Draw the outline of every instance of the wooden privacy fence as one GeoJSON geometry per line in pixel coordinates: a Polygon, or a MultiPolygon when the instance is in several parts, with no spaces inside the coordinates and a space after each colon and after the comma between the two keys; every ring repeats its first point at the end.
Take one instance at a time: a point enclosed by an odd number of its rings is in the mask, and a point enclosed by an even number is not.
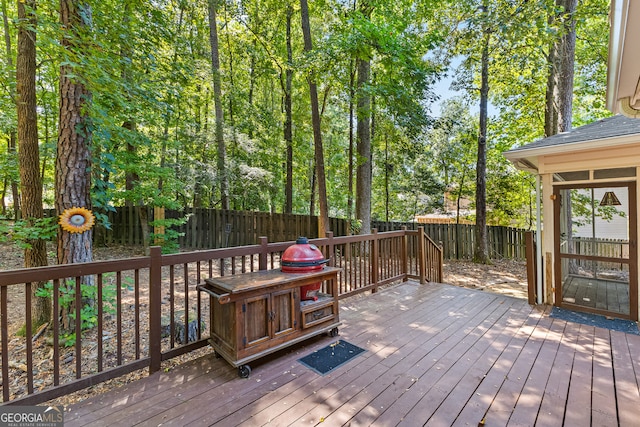
{"type": "Polygon", "coordinates": [[[590,238],[578,237],[571,240],[573,244],[573,252],[576,254],[600,257],[615,258],[628,259],[630,255],[630,240],[595,238],[590,238]]]}
{"type": "MultiPolygon", "coordinates": [[[[433,224],[411,223],[379,222],[374,222],[371,224],[380,231],[397,230],[404,226],[411,230],[421,227],[430,238],[441,245],[444,259],[472,259],[476,242],[475,233],[475,225],[465,224],[433,224]]],[[[526,230],[511,227],[497,226],[488,226],[489,250],[491,258],[508,258],[522,260],[526,260],[525,235],[526,230]]]]}
{"type": "MultiPolygon", "coordinates": [[[[0,362],[2,401],[8,404],[34,405],[146,367],[151,372],[157,372],[164,361],[207,345],[209,302],[196,288],[204,279],[253,271],[280,268],[280,256],[293,242],[270,243],[262,236],[257,245],[162,255],[159,247],[152,247],[150,256],[117,260],[0,271],[0,362]],[[32,331],[31,315],[32,299],[31,292],[36,283],[48,283],[52,290],[52,307],[55,314],[65,307],[80,319],[84,310],[89,310],[94,322],[89,326],[77,322],[71,334],[61,330],[60,318],[56,314],[48,328],[50,339],[32,331]],[[81,291],[88,277],[94,285],[93,305],[88,306],[81,291]],[[16,333],[22,325],[26,325],[23,337],[16,333]]],[[[338,277],[340,298],[367,290],[376,291],[380,285],[413,278],[422,282],[442,282],[442,251],[421,229],[396,231],[335,238],[331,232],[326,238],[312,240],[330,261],[330,265],[341,268],[338,277]]]]}
{"type": "MultiPolygon", "coordinates": [[[[181,211],[165,210],[165,219],[189,218],[185,224],[173,228],[183,235],[177,240],[181,249],[212,249],[257,244],[259,236],[267,236],[269,241],[276,242],[295,240],[299,236],[318,238],[318,216],[196,208],[181,211]]],[[[381,232],[399,230],[404,227],[412,231],[421,226],[431,238],[442,246],[444,259],[472,259],[475,245],[475,226],[467,224],[422,224],[415,222],[390,222],[372,221],[372,228],[381,232]]],[[[108,214],[111,226],[110,230],[100,226],[95,227],[94,240],[96,245],[139,245],[143,243],[139,211],[140,207],[120,207],[108,214]]],[[[490,254],[491,258],[507,258],[525,260],[525,230],[510,227],[496,226],[489,226],[488,231],[490,254]]],[[[336,236],[346,236],[348,227],[346,219],[330,218],[330,228],[336,236]]],[[[154,210],[146,207],[149,221],[154,220],[154,210]]]]}
{"type": "MultiPolygon", "coordinates": [[[[188,219],[185,224],[173,227],[180,235],[177,242],[182,249],[213,249],[256,244],[260,236],[267,236],[271,242],[280,242],[294,240],[300,236],[318,238],[318,216],[288,214],[196,208],[188,208],[180,211],[168,209],[164,211],[164,219],[188,219]]],[[[110,229],[97,226],[94,238],[95,243],[99,245],[119,244],[124,245],[142,245],[142,226],[140,220],[139,209],[147,209],[148,221],[154,221],[154,210],[150,208],[132,207],[118,207],[114,212],[108,212],[110,229]]],[[[346,220],[331,218],[329,225],[336,236],[346,235],[346,220]]],[[[154,231],[151,225],[149,231],[154,231]]]]}

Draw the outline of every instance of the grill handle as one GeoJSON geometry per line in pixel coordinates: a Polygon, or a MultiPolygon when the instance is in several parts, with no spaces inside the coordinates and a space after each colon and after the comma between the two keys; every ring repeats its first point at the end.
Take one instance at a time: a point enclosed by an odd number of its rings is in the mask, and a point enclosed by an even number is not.
{"type": "Polygon", "coordinates": [[[326,264],[331,260],[329,259],[321,259],[323,260],[303,261],[284,261],[286,260],[281,261],[281,265],[283,266],[290,267],[311,267],[318,266],[326,264]]]}
{"type": "Polygon", "coordinates": [[[227,293],[223,294],[219,294],[205,284],[200,284],[202,285],[197,285],[196,288],[200,291],[204,292],[217,299],[220,304],[225,304],[229,302],[230,300],[230,294],[227,293]]]}

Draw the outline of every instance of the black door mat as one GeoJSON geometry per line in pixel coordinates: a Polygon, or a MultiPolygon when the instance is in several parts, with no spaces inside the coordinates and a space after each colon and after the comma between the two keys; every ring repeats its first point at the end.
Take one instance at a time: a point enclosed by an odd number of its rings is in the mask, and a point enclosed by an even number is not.
{"type": "Polygon", "coordinates": [[[366,350],[341,340],[335,342],[300,359],[299,362],[320,374],[324,375],[336,368],[344,364],[366,350]]]}
{"type": "Polygon", "coordinates": [[[572,311],[556,307],[553,307],[550,316],[556,318],[577,323],[618,331],[631,334],[640,335],[637,322],[629,320],[621,319],[608,318],[602,315],[572,311]]]}

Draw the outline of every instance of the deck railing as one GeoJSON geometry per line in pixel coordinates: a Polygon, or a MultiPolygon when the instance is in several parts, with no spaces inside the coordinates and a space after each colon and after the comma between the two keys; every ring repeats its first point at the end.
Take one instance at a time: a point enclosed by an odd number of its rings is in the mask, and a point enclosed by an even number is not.
{"type": "MultiPolygon", "coordinates": [[[[159,247],[152,247],[150,256],[89,263],[0,271],[0,328],[2,400],[5,404],[38,404],[147,367],[150,373],[160,370],[164,361],[207,345],[209,300],[195,289],[206,278],[280,267],[280,254],[294,242],[271,243],[261,237],[258,245],[162,255],[159,247]],[[62,308],[70,309],[75,319],[85,318],[86,323],[76,322],[73,331],[62,331],[61,316],[54,315],[51,324],[33,332],[31,320],[32,288],[38,283],[48,283],[52,293],[52,313],[60,313],[62,308]],[[95,285],[95,292],[88,303],[82,284],[88,277],[95,285]],[[22,325],[24,334],[16,333],[22,325]]],[[[325,238],[310,240],[320,248],[333,266],[343,268],[338,277],[341,298],[364,291],[375,291],[385,284],[414,278],[422,283],[442,281],[442,251],[422,230],[418,229],[333,238],[332,232],[325,238]]]]}

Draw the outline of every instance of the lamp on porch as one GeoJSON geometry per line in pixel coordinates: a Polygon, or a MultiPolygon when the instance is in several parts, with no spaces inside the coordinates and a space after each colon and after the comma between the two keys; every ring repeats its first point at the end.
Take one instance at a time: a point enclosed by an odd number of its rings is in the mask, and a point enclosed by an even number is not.
{"type": "Polygon", "coordinates": [[[613,191],[606,191],[600,203],[600,206],[612,206],[621,205],[621,203],[613,191]]]}

